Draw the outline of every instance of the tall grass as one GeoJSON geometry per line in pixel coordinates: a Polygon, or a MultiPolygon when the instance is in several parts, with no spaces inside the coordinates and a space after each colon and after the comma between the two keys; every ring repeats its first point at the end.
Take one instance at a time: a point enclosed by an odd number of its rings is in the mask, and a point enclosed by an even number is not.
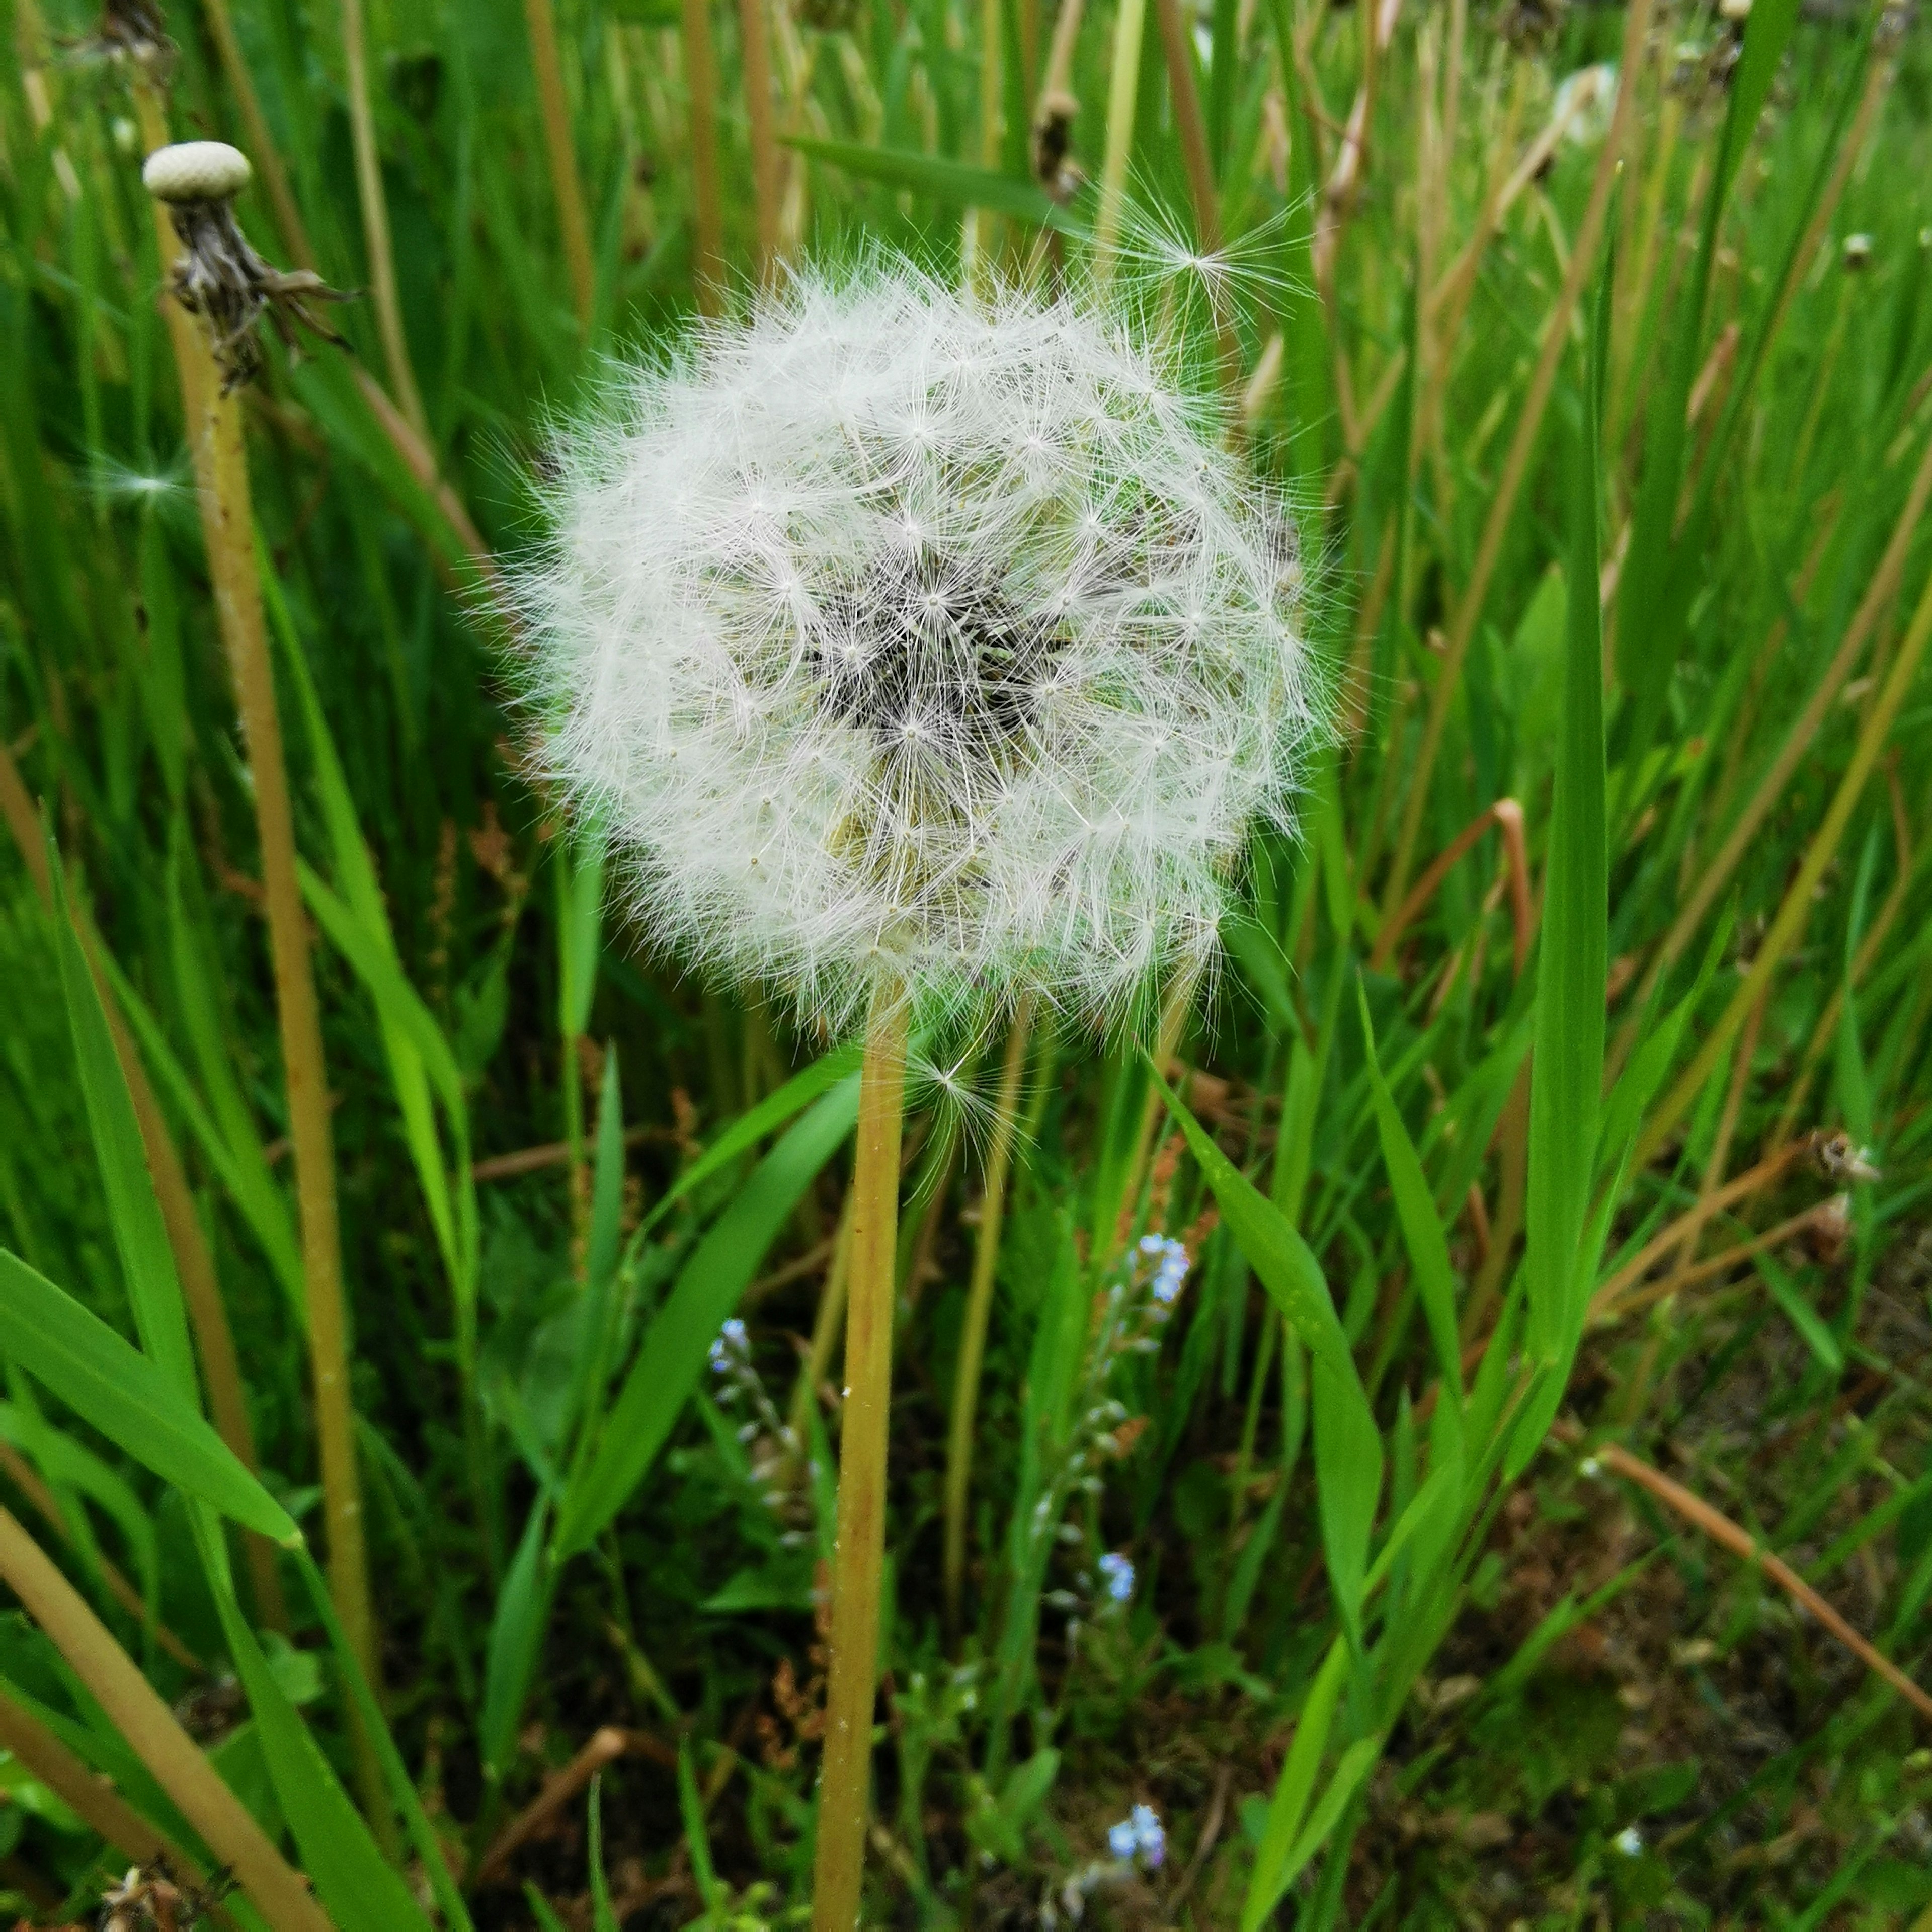
{"type": "Polygon", "coordinates": [[[238,1924],[801,1923],[811,1902],[840,1393],[827,1373],[860,1247],[896,1304],[879,1695],[842,1685],[844,1748],[876,1714],[863,1923],[1881,1924],[1932,1907],[1915,1832],[1932,1546],[1924,1447],[1925,1156],[1932,1132],[1932,55],[1922,19],[1756,0],[1746,25],[1662,0],[1553,14],[1535,6],[281,0],[164,9],[177,57],[165,74],[131,62],[89,8],[12,0],[0,92],[0,1892],[47,1923],[92,1913],[109,1882],[165,1850],[182,1884],[229,1869],[238,1924]],[[807,254],[837,259],[873,242],[952,280],[1116,274],[1218,248],[1214,321],[1244,454],[1301,503],[1321,644],[1336,669],[1338,731],[1308,777],[1300,837],[1257,841],[1212,986],[1184,989],[1154,1038],[1098,1056],[1040,1012],[975,1072],[923,1082],[907,1124],[896,1248],[880,1249],[850,1146],[861,1112],[859,1052],[680,978],[628,924],[594,826],[566,824],[520,758],[495,557],[529,540],[524,482],[544,428],[605,378],[807,254]],[[138,176],[142,147],[173,130],[250,148],[262,188],[240,209],[263,253],[372,298],[340,312],[355,352],[274,351],[243,404],[256,547],[238,567],[260,586],[320,1006],[376,1630],[345,1634],[310,1546],[340,1558],[321,1504],[317,1432],[332,1422],[304,1370],[328,1287],[302,1238],[251,768],[220,644],[172,359],[179,322],[138,176]],[[1641,1600],[1726,1712],[1736,1753],[1688,1781],[1661,1726],[1592,1744],[1588,1634],[1641,1600]],[[1137,1802],[1166,1821],[1164,1861],[1106,1836],[1137,1802]],[[1630,1512],[1608,1565],[1553,1562],[1593,1524],[1630,1512]],[[1170,1316],[1142,1240],[1184,1245],[1187,1284],[1170,1316]],[[1780,1577],[1820,1592],[1846,1633],[1795,1621],[1780,1577]],[[1502,1817],[1514,1862],[1484,1863],[1469,1818],[1502,1817]]]}

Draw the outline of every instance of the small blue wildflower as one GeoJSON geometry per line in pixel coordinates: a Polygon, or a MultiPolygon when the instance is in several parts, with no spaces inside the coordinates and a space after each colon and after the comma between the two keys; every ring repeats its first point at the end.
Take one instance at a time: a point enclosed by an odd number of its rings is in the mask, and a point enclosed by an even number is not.
{"type": "Polygon", "coordinates": [[[1130,1819],[1115,1824],[1109,1828],[1108,1841],[1110,1851],[1117,1858],[1125,1859],[1131,1858],[1137,1850],[1138,1841],[1134,1825],[1130,1819]]]}
{"type": "Polygon", "coordinates": [[[1617,1850],[1624,1856],[1636,1857],[1641,1854],[1644,1848],[1644,1842],[1641,1832],[1633,1824],[1626,1827],[1618,1834],[1613,1842],[1617,1850]]]}
{"type": "Polygon", "coordinates": [[[1118,1552],[1107,1552],[1100,1558],[1097,1567],[1108,1598],[1115,1604],[1124,1604],[1130,1599],[1135,1586],[1136,1574],[1133,1564],[1127,1556],[1118,1552]]]}
{"type": "Polygon", "coordinates": [[[1164,1306],[1171,1306],[1181,1292],[1190,1264],[1185,1248],[1178,1241],[1169,1240],[1161,1243],[1162,1256],[1153,1280],[1152,1292],[1156,1301],[1164,1306]]]}
{"type": "Polygon", "coordinates": [[[748,1346],[748,1334],[744,1322],[734,1316],[727,1320],[710,1348],[710,1362],[714,1372],[721,1375],[730,1373],[735,1358],[743,1354],[748,1346]]]}
{"type": "Polygon", "coordinates": [[[1165,1832],[1158,1814],[1149,1806],[1142,1804],[1134,1806],[1129,1821],[1138,1850],[1150,1869],[1157,1869],[1163,1862],[1166,1850],[1165,1832]]]}

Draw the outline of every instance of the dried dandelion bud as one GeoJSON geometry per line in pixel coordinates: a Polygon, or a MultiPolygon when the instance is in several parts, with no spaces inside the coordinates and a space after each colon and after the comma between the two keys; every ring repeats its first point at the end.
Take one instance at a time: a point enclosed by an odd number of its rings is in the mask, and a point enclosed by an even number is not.
{"type": "Polygon", "coordinates": [[[216,359],[223,372],[224,394],[254,379],[262,364],[256,325],[265,313],[290,351],[298,349],[297,325],[338,346],[343,340],[315,313],[310,303],[349,299],[308,270],[284,273],[274,268],[254,250],[234,220],[232,201],[252,177],[247,157],[224,142],[200,141],[179,143],[157,150],[145,163],[142,178],[151,195],[166,205],[183,250],[172,270],[173,292],[185,308],[208,321],[216,359]]]}
{"type": "Polygon", "coordinates": [[[1287,512],[1218,442],[1218,404],[1184,392],[1166,353],[1109,310],[1006,291],[984,310],[907,266],[877,260],[844,282],[805,275],[741,325],[712,327],[677,362],[629,372],[602,408],[560,440],[546,497],[553,541],[520,581],[549,772],[604,822],[629,863],[637,910],[650,938],[736,980],[764,980],[832,1027],[849,1025],[882,987],[904,987],[925,1012],[981,1015],[1030,993],[1100,1025],[1119,1022],[1161,974],[1205,963],[1253,819],[1285,820],[1301,752],[1320,728],[1319,699],[1300,628],[1299,559],[1287,512]]]}

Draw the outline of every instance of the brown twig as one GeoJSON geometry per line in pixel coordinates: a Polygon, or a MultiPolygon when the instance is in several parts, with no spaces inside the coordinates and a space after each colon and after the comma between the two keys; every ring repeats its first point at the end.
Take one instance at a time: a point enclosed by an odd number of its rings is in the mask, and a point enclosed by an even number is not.
{"type": "Polygon", "coordinates": [[[1617,1321],[1681,1291],[1723,1274],[1761,1252],[1816,1225],[1840,1204],[1829,1199],[1796,1214],[1760,1234],[1696,1263],[1683,1265],[1654,1282],[1642,1286],[1591,1318],[1594,1326],[1617,1321]]]}
{"type": "Polygon", "coordinates": [[[1535,923],[1528,884],[1522,809],[1516,800],[1504,798],[1487,808],[1464,827],[1431,864],[1378,934],[1369,962],[1372,970],[1385,968],[1402,934],[1438,890],[1451,868],[1493,824],[1501,833],[1510,896],[1514,970],[1521,974],[1535,923]]]}
{"type": "MultiPolygon", "coordinates": [[[[472,1178],[478,1184],[509,1180],[568,1163],[573,1151],[568,1142],[540,1144],[478,1161],[472,1168],[472,1178]]],[[[669,1138],[669,1130],[644,1124],[626,1130],[623,1138],[626,1148],[633,1148],[650,1139],[669,1138]]]]}
{"type": "Polygon", "coordinates": [[[1593,1324],[1609,1319],[1621,1300],[1655,1262],[1694,1237],[1711,1216],[1774,1184],[1811,1150],[1809,1140],[1791,1143],[1774,1151],[1739,1177],[1699,1198],[1691,1208],[1673,1220],[1594,1293],[1589,1304],[1588,1319],[1593,1324]]]}
{"type": "Polygon", "coordinates": [[[505,1880],[509,1862],[518,1850],[542,1835],[557,1816],[604,1768],[626,1754],[646,1756],[660,1765],[674,1768],[678,1762],[677,1752],[650,1732],[609,1725],[601,1726],[566,1765],[548,1775],[536,1798],[510,1822],[495,1838],[478,1863],[471,1882],[479,1886],[505,1880]]]}
{"type": "Polygon", "coordinates": [[[1648,1490],[1679,1516],[1745,1562],[1758,1564],[1766,1575],[1872,1671],[1913,1706],[1922,1716],[1932,1720],[1932,1696],[1857,1632],[1828,1602],[1780,1558],[1759,1544],[1749,1533],[1688,1489],[1612,1442],[1599,1446],[1594,1452],[1600,1465],[1648,1490]]]}

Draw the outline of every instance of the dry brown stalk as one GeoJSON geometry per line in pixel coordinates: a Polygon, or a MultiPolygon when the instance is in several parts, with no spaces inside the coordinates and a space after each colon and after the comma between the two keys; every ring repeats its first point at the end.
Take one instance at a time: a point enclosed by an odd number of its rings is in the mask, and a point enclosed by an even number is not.
{"type": "Polygon", "coordinates": [[[694,250],[693,278],[699,311],[708,317],[722,314],[724,285],[722,212],[716,115],[717,73],[707,0],[682,0],[682,46],[693,184],[694,250]]]}
{"type": "Polygon", "coordinates": [[[1604,1444],[1594,1451],[1600,1465],[1646,1490],[1685,1520],[1745,1562],[1760,1566],[1765,1574],[1873,1672],[1913,1706],[1922,1717],[1932,1720],[1932,1696],[1860,1634],[1828,1601],[1786,1564],[1742,1528],[1688,1490],[1616,1444],[1604,1444]]]}
{"type": "MultiPolygon", "coordinates": [[[[0,1443],[0,1471],[62,1540],[71,1544],[73,1536],[56,1496],[26,1459],[9,1444],[0,1443]]],[[[93,1558],[110,1594],[136,1622],[146,1628],[148,1607],[123,1572],[104,1553],[97,1552],[93,1558]]],[[[184,1668],[199,1676],[206,1672],[206,1665],[170,1628],[157,1622],[154,1632],[159,1646],[184,1668]]]]}
{"type": "Polygon", "coordinates": [[[1478,814],[1438,856],[1378,933],[1369,961],[1372,970],[1385,968],[1401,936],[1438,890],[1451,868],[1492,825],[1501,834],[1511,903],[1514,969],[1520,976],[1534,931],[1534,916],[1529,889],[1522,807],[1514,799],[1502,799],[1478,814]]]}
{"type": "MultiPolygon", "coordinates": [[[[1414,769],[1408,776],[1406,805],[1384,895],[1384,904],[1393,909],[1404,896],[1436,760],[1456,688],[1525,477],[1559,365],[1568,345],[1570,322],[1595,259],[1618,168],[1634,112],[1634,88],[1620,88],[1582,220],[1579,227],[1560,293],[1546,320],[1538,362],[1517,418],[1516,432],[1491,504],[1468,583],[1455,607],[1414,769]]],[[[1633,0],[1626,16],[1622,71],[1636,72],[1648,29],[1652,0],[1633,0]]]]}
{"type": "Polygon", "coordinates": [[[775,131],[770,32],[763,0],[740,0],[741,56],[752,168],[756,244],[755,272],[759,286],[769,288],[776,283],[779,263],[782,167],[775,131]]]}
{"type": "Polygon", "coordinates": [[[242,1889],[278,1932],[331,1932],[331,1922],[310,1892],[305,1878],[290,1867],[98,1618],[10,1513],[0,1508],[0,1574],[217,1858],[230,1868],[242,1889]]]}
{"type": "Polygon", "coordinates": [[[478,1862],[471,1882],[482,1886],[503,1880],[514,1853],[540,1836],[601,1770],[626,1754],[646,1756],[664,1767],[676,1768],[677,1752],[650,1733],[608,1724],[599,1728],[565,1766],[548,1775],[536,1798],[505,1826],[478,1862]]]}
{"type": "Polygon", "coordinates": [[[107,1778],[92,1770],[65,1744],[20,1706],[0,1692],[0,1747],[50,1790],[119,1855],[142,1865],[164,1856],[177,1872],[193,1876],[196,1868],[122,1798],[107,1778]]]}
{"type": "Polygon", "coordinates": [[[427,421],[410,360],[401,313],[388,212],[368,82],[367,44],[362,0],[340,0],[340,14],[352,141],[371,292],[391,386],[404,415],[419,436],[427,436],[427,421]]]}
{"type": "Polygon", "coordinates": [[[1838,1203],[1828,1200],[1798,1212],[1763,1232],[1697,1263],[1681,1265],[1671,1274],[1634,1290],[1592,1319],[1595,1325],[1606,1325],[1708,1280],[1718,1277],[1757,1255],[1811,1228],[1837,1211],[1838,1203]]]}
{"type": "Polygon", "coordinates": [[[586,218],[564,84],[551,0],[525,0],[525,10],[549,168],[566,260],[579,325],[587,333],[592,320],[595,294],[595,273],[586,218]]]}
{"type": "Polygon", "coordinates": [[[1713,1216],[1774,1184],[1811,1150],[1809,1141],[1780,1147],[1736,1179],[1701,1196],[1692,1208],[1670,1222],[1629,1262],[1596,1291],[1588,1306],[1588,1319],[1593,1324],[1609,1318],[1620,1300],[1658,1260],[1676,1251],[1684,1243],[1693,1239],[1713,1216]]]}

